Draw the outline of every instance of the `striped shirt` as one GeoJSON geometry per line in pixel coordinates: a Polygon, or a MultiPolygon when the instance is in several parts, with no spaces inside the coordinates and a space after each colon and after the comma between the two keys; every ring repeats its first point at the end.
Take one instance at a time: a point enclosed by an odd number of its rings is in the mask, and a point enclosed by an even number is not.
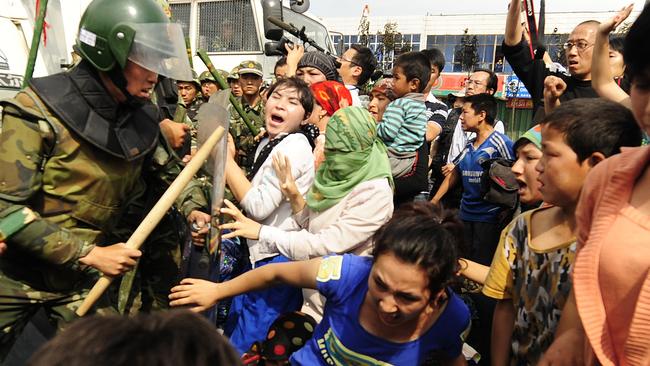
{"type": "Polygon", "coordinates": [[[395,100],[388,105],[382,119],[377,128],[377,134],[383,141],[388,149],[398,152],[415,152],[423,143],[426,130],[427,120],[426,106],[425,106],[423,94],[419,93],[409,93],[402,97],[395,100]]]}

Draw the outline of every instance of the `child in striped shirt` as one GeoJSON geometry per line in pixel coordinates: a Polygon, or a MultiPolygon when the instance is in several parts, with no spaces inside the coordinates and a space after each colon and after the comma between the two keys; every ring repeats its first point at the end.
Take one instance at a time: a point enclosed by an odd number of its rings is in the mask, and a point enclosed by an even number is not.
{"type": "Polygon", "coordinates": [[[378,136],[382,139],[387,148],[393,176],[400,177],[408,174],[415,169],[417,151],[424,143],[427,121],[425,99],[422,93],[426,87],[431,73],[431,66],[427,57],[419,52],[409,52],[399,56],[394,65],[393,74],[394,85],[392,90],[398,98],[389,104],[377,129],[378,136]]]}

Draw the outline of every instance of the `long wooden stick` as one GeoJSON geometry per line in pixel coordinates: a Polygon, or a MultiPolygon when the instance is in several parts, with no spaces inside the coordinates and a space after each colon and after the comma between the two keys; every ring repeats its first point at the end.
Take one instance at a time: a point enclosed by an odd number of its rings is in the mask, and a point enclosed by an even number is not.
{"type": "MultiPolygon", "coordinates": [[[[139,249],[145,240],[158,224],[177,198],[182,192],[202,165],[225,132],[223,127],[218,127],[210,136],[196,154],[169,187],[133,233],[126,243],[126,247],[139,249]]],[[[106,290],[113,280],[113,277],[103,275],[96,283],[90,291],[76,312],[77,316],[84,316],[101,296],[106,290]]]]}

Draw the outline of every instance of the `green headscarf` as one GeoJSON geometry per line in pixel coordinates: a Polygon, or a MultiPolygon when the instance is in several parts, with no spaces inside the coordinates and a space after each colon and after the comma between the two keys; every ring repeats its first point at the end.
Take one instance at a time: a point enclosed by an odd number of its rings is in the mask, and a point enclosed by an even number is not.
{"type": "Polygon", "coordinates": [[[360,107],[346,107],[335,112],[328,122],[327,127],[324,153],[325,159],[316,173],[314,184],[307,195],[307,205],[314,211],[321,212],[335,205],[359,184],[369,180],[384,177],[389,179],[391,186],[393,185],[392,176],[386,148],[384,144],[377,136],[376,123],[368,111],[360,107]]]}

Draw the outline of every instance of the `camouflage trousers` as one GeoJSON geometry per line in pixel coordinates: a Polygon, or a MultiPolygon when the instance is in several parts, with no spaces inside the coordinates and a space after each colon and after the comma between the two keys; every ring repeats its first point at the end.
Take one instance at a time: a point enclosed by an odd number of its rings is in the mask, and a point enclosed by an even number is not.
{"type": "MultiPolygon", "coordinates": [[[[75,313],[97,278],[86,276],[87,280],[71,292],[65,293],[48,292],[36,289],[26,284],[9,277],[4,273],[0,271],[0,363],[6,358],[16,340],[27,324],[37,311],[43,308],[51,324],[61,331],[68,324],[78,318],[75,313]]],[[[115,309],[110,306],[107,296],[103,296],[94,306],[95,313],[104,315],[117,313],[115,309]]]]}
{"type": "Polygon", "coordinates": [[[172,287],[179,282],[179,271],[181,256],[181,248],[178,237],[174,234],[166,237],[159,237],[153,240],[148,240],[143,247],[143,255],[134,273],[124,276],[122,281],[126,280],[129,276],[133,276],[130,291],[126,292],[125,282],[113,289],[120,292],[116,295],[118,302],[118,309],[125,314],[134,315],[140,312],[149,313],[153,311],[165,310],[169,309],[169,296],[172,287]]]}

